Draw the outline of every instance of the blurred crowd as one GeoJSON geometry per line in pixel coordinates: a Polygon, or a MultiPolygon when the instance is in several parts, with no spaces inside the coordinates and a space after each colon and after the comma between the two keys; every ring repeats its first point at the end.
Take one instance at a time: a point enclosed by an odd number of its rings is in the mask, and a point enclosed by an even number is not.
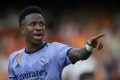
{"type": "MultiPolygon", "coordinates": [[[[49,12],[48,12],[45,14],[49,16],[46,17],[46,31],[45,40],[46,42],[50,42],[57,41],[68,45],[74,47],[81,47],[85,45],[87,40],[91,37],[99,34],[100,33],[105,33],[105,37],[104,37],[100,39],[101,41],[104,45],[103,49],[100,51],[95,50],[92,55],[93,61],[91,64],[89,63],[84,66],[84,62],[80,61],[78,61],[75,65],[71,66],[75,68],[73,69],[72,69],[78,76],[79,80],[120,80],[120,23],[120,14],[119,12],[115,13],[112,14],[106,11],[94,12],[94,10],[90,12],[89,12],[86,10],[80,10],[82,9],[74,11],[70,10],[66,10],[62,12],[60,17],[58,18],[56,17],[53,23],[52,21],[51,21],[53,17],[52,18],[49,12]],[[89,68],[91,68],[92,66],[91,74],[89,74],[89,68]],[[88,76],[92,77],[93,78],[89,78],[88,76]],[[87,70],[88,70],[88,74],[87,74],[87,70]],[[87,78],[86,79],[86,74],[87,76],[87,78]],[[81,71],[84,70],[86,71],[81,71]]],[[[0,19],[0,65],[0,80],[7,80],[7,72],[8,58],[11,53],[15,51],[25,47],[24,37],[23,36],[20,32],[18,28],[17,17],[18,12],[14,13],[16,12],[9,14],[4,21],[5,21],[3,25],[2,22],[3,19],[0,19]]],[[[68,70],[70,70],[69,67],[68,70]]],[[[67,69],[68,65],[66,68],[67,69]]]]}

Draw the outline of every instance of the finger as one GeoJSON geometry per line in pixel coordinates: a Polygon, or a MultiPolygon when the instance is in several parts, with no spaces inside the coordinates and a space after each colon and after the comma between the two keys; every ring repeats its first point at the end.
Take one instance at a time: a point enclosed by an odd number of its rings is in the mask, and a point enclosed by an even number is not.
{"type": "Polygon", "coordinates": [[[91,43],[91,39],[87,41],[87,44],[90,45],[91,43]]]}
{"type": "Polygon", "coordinates": [[[103,47],[103,45],[100,41],[98,45],[98,50],[101,50],[103,47]]]}
{"type": "Polygon", "coordinates": [[[90,38],[87,42],[87,44],[95,48],[97,47],[98,43],[98,41],[91,39],[90,38]]]}
{"type": "Polygon", "coordinates": [[[104,34],[106,33],[102,33],[98,35],[92,38],[94,38],[94,40],[96,40],[106,35],[104,34]]]}

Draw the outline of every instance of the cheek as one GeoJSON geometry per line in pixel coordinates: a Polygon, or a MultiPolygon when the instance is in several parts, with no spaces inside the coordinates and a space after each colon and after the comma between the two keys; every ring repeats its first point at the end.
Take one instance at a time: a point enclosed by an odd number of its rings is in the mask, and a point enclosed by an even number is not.
{"type": "Polygon", "coordinates": [[[26,29],[25,27],[25,34],[30,35],[32,32],[32,28],[31,27],[27,27],[26,29]]]}
{"type": "Polygon", "coordinates": [[[25,36],[26,40],[29,42],[33,41],[33,38],[31,33],[27,32],[26,31],[25,36]]]}
{"type": "Polygon", "coordinates": [[[25,34],[26,36],[27,37],[32,37],[32,32],[28,31],[27,30],[25,34]]]}
{"type": "Polygon", "coordinates": [[[44,33],[45,35],[46,31],[44,28],[44,33]]]}
{"type": "Polygon", "coordinates": [[[29,39],[30,38],[30,34],[26,32],[25,35],[26,39],[29,39]]]}
{"type": "Polygon", "coordinates": [[[28,28],[26,29],[25,30],[25,36],[28,38],[32,37],[32,30],[28,28]]]}
{"type": "Polygon", "coordinates": [[[46,30],[45,27],[43,29],[45,35],[46,30]]]}

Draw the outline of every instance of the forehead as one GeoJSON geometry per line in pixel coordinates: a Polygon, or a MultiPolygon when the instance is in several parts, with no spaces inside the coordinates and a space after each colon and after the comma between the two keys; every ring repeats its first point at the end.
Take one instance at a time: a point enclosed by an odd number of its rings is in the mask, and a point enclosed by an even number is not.
{"type": "Polygon", "coordinates": [[[44,21],[43,16],[41,14],[35,13],[34,13],[27,15],[25,18],[25,19],[27,22],[38,21],[44,21]]]}

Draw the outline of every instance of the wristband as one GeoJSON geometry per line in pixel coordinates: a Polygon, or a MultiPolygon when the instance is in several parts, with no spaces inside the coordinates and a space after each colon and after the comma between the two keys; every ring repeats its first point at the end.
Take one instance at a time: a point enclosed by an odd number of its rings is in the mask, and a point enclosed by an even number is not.
{"type": "Polygon", "coordinates": [[[87,51],[92,52],[94,48],[93,47],[88,45],[87,43],[85,46],[87,51]]]}

